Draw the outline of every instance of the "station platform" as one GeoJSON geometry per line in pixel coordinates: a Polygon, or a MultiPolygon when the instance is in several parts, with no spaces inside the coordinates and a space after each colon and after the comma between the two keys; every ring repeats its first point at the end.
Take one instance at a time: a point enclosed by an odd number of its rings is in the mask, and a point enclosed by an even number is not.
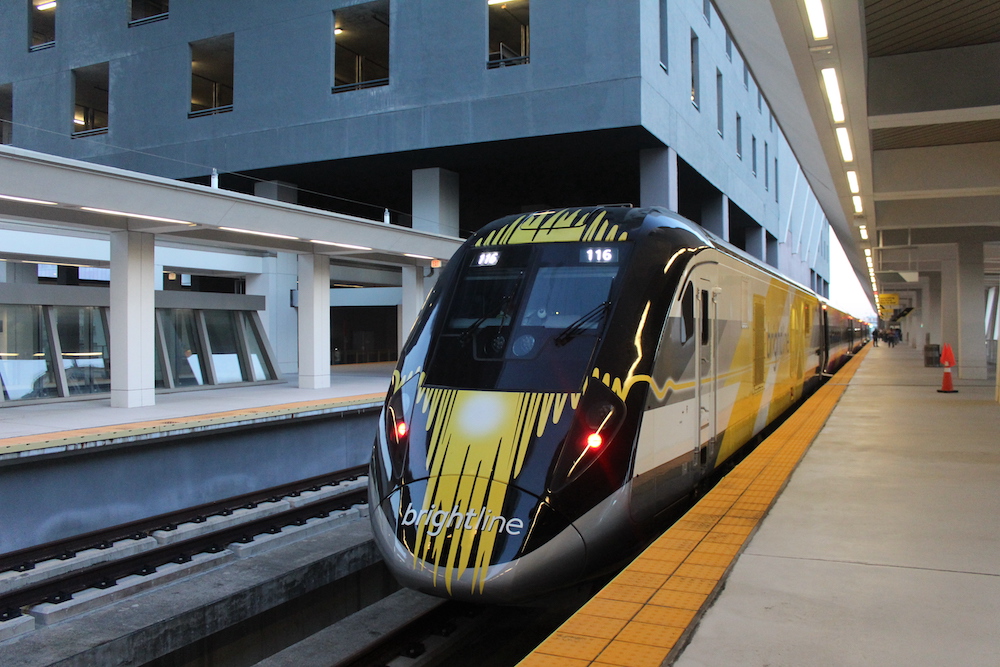
{"type": "Polygon", "coordinates": [[[258,422],[381,404],[388,387],[395,362],[335,366],[331,368],[331,386],[323,389],[299,389],[296,375],[285,376],[282,382],[237,387],[204,389],[156,394],[156,405],[133,408],[115,408],[110,406],[110,397],[20,405],[10,405],[0,408],[0,463],[40,454],[69,453],[148,438],[153,439],[186,431],[232,426],[248,420],[258,422]]]}
{"type": "Polygon", "coordinates": [[[1000,665],[1000,412],[993,381],[954,380],[958,393],[939,393],[943,368],[925,368],[918,349],[869,345],[656,542],[521,663],[522,667],[771,665],[1000,665]]]}

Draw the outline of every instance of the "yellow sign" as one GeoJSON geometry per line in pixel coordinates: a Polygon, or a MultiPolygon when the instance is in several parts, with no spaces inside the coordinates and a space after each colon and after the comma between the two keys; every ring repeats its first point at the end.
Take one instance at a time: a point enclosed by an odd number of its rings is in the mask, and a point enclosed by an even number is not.
{"type": "Polygon", "coordinates": [[[879,295],[879,302],[880,306],[898,307],[899,303],[899,298],[898,294],[888,293],[883,293],[879,295]]]}

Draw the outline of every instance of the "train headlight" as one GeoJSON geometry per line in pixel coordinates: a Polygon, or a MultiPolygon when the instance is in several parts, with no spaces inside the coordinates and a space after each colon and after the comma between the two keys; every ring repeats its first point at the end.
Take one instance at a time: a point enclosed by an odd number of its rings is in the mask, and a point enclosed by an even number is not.
{"type": "Polygon", "coordinates": [[[574,423],[564,441],[552,474],[550,489],[555,493],[579,477],[597,461],[610,444],[625,420],[625,405],[617,396],[601,383],[592,382],[582,398],[574,423]]]}

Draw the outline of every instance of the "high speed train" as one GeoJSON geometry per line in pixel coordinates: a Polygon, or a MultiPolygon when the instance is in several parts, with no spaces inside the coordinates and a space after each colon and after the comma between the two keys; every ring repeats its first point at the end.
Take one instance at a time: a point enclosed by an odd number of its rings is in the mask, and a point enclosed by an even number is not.
{"type": "Polygon", "coordinates": [[[641,545],[660,516],[691,495],[701,481],[841,364],[866,338],[861,323],[828,307],[818,296],[675,214],[660,208],[595,207],[545,211],[503,218],[480,229],[451,259],[425,304],[402,351],[379,421],[369,476],[370,514],[376,541],[390,570],[403,585],[431,594],[471,601],[517,603],[587,580],[641,545]]]}

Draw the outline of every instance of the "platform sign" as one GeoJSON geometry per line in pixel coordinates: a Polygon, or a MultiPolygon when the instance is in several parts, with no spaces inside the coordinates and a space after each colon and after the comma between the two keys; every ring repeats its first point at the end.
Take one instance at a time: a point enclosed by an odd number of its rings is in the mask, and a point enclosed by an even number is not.
{"type": "Polygon", "coordinates": [[[880,306],[899,307],[899,295],[894,293],[883,293],[879,295],[879,302],[880,306]]]}

